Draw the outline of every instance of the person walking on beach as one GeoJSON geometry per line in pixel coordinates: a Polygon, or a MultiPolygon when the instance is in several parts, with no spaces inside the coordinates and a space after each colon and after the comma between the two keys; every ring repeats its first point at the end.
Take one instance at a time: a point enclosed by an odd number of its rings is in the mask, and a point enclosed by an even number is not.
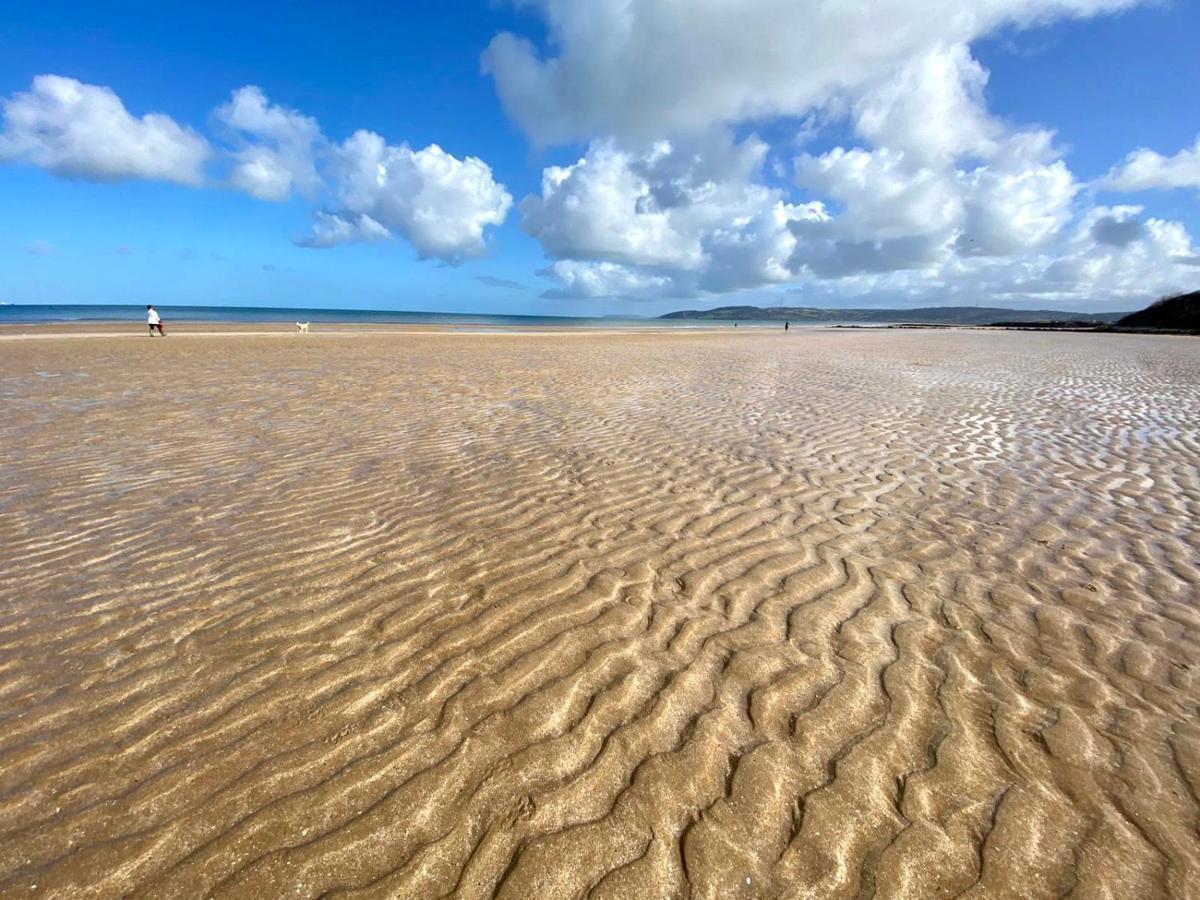
{"type": "Polygon", "coordinates": [[[151,305],[147,305],[147,318],[149,330],[149,335],[152,337],[157,329],[158,334],[165,337],[165,333],[160,316],[156,309],[151,305]]]}
{"type": "Polygon", "coordinates": [[[785,325],[784,329],[786,333],[788,331],[790,326],[790,322],[785,320],[785,325]]]}

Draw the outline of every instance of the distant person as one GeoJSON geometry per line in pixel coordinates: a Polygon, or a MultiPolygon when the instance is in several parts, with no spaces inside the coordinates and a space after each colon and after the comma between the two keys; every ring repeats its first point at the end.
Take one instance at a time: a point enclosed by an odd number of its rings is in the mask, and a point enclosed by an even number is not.
{"type": "Polygon", "coordinates": [[[786,333],[788,331],[790,326],[790,322],[789,321],[785,321],[785,325],[784,329],[786,333]]]}
{"type": "Polygon", "coordinates": [[[163,328],[161,317],[153,305],[147,305],[147,318],[150,337],[154,336],[156,329],[160,336],[165,336],[165,332],[163,328]]]}

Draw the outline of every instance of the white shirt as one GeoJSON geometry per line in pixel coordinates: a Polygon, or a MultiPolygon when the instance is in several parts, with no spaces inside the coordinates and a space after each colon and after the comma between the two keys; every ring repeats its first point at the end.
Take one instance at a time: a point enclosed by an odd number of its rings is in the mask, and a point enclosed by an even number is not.
{"type": "Polygon", "coordinates": [[[158,312],[152,308],[148,312],[148,324],[153,325],[157,325],[161,322],[158,312]]]}

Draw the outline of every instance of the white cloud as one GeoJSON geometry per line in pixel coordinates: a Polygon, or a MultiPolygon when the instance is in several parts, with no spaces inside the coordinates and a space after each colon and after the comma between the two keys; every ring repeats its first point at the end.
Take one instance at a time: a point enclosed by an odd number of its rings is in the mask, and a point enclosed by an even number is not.
{"type": "Polygon", "coordinates": [[[343,216],[318,210],[314,215],[314,222],[311,235],[300,239],[295,242],[301,246],[316,248],[327,248],[351,242],[380,240],[389,238],[391,234],[386,228],[365,214],[343,216]]]}
{"type": "Polygon", "coordinates": [[[794,227],[797,223],[825,221],[826,213],[822,204],[814,203],[795,205],[774,198],[769,204],[765,203],[752,213],[714,229],[703,238],[707,264],[703,274],[696,284],[697,290],[709,293],[718,293],[789,281],[794,275],[792,268],[797,246],[794,227]]]}
{"type": "Polygon", "coordinates": [[[1061,160],[1043,161],[1047,141],[1021,133],[995,142],[991,159],[972,168],[911,166],[901,151],[836,148],[820,156],[801,155],[796,164],[797,181],[818,197],[791,203],[784,190],[764,184],[762,169],[766,146],[753,137],[740,144],[713,138],[675,146],[665,140],[635,151],[605,140],[594,144],[576,164],[545,169],[541,193],[522,200],[523,229],[540,241],[548,256],[570,266],[553,265],[542,274],[558,282],[552,296],[625,296],[710,294],[808,279],[845,279],[913,271],[908,283],[971,271],[959,258],[1025,256],[1052,242],[1069,221],[1077,184],[1061,160]]]}
{"type": "Polygon", "coordinates": [[[571,266],[552,266],[544,274],[558,282],[554,296],[642,296],[657,289],[663,295],[709,294],[795,282],[806,284],[837,280],[847,296],[866,289],[900,292],[910,300],[955,295],[976,283],[1011,292],[1046,268],[1061,249],[1080,187],[1053,145],[1053,133],[1041,129],[1013,130],[988,115],[981,92],[988,75],[963,47],[937,47],[869,88],[846,109],[859,134],[875,147],[836,147],[820,155],[800,154],[793,163],[799,196],[768,183],[763,172],[769,148],[755,137],[736,143],[718,133],[648,144],[599,139],[575,164],[546,168],[540,193],[522,200],[523,228],[541,242],[548,256],[571,266]]]}
{"type": "Polygon", "coordinates": [[[839,220],[843,233],[854,239],[889,239],[941,232],[962,219],[963,199],[950,174],[909,163],[903,152],[884,147],[874,151],[838,147],[818,157],[805,154],[796,159],[796,180],[801,186],[839,202],[846,210],[839,220]]]}
{"type": "Polygon", "coordinates": [[[389,145],[378,134],[361,130],[331,152],[331,175],[340,209],[335,214],[318,214],[313,237],[297,243],[309,246],[329,246],[349,240],[379,238],[395,231],[409,241],[422,258],[436,258],[453,263],[483,254],[485,247],[484,228],[502,224],[512,203],[511,195],[494,179],[490,167],[473,156],[460,161],[434,144],[415,152],[407,144],[389,145]]]}
{"type": "Polygon", "coordinates": [[[311,199],[327,188],[317,168],[316,158],[327,157],[325,172],[337,210],[315,212],[312,234],[295,242],[301,246],[324,248],[355,241],[373,241],[391,237],[394,231],[409,241],[423,258],[431,257],[453,262],[479,255],[485,250],[484,227],[503,223],[512,198],[494,179],[490,168],[478,158],[456,159],[435,144],[416,152],[406,144],[391,147],[376,133],[360,130],[342,144],[329,148],[316,120],[281,106],[271,104],[260,89],[249,85],[234,92],[230,102],[216,110],[216,118],[246,145],[234,153],[236,162],[230,176],[231,183],[259,199],[280,201],[289,198],[294,191],[311,199]]]}
{"type": "Polygon", "coordinates": [[[271,201],[287,200],[294,191],[311,198],[320,190],[322,183],[314,165],[314,148],[324,142],[316,120],[282,106],[270,104],[259,87],[245,86],[233,92],[231,100],[215,110],[215,116],[241,146],[233,154],[235,163],[229,177],[231,185],[259,199],[271,201]]]}
{"type": "MultiPolygon", "coordinates": [[[[861,94],[904,64],[941,47],[961,46],[1007,25],[1024,26],[1067,16],[1084,16],[1131,6],[1136,0],[882,0],[867,5],[823,0],[692,0],[521,0],[518,5],[537,10],[546,21],[548,56],[530,42],[507,32],[496,36],[482,55],[484,70],[493,76],[503,105],[526,133],[541,143],[612,135],[644,141],[751,119],[801,115],[843,93],[861,94]]],[[[950,111],[961,99],[948,95],[939,113],[950,111]]]]}
{"type": "MultiPolygon", "coordinates": [[[[869,6],[808,0],[695,0],[525,0],[547,23],[544,48],[508,34],[497,35],[482,58],[511,117],[538,143],[587,139],[588,150],[576,163],[546,168],[540,192],[522,201],[523,229],[539,240],[553,263],[543,274],[554,282],[553,296],[682,296],[796,284],[809,302],[891,304],[1006,302],[1014,306],[1125,307],[1187,281],[1199,256],[1183,224],[1142,216],[1140,209],[1094,207],[1044,127],[1017,128],[989,114],[985,101],[988,73],[970,53],[970,42],[999,30],[1124,9],[1137,0],[882,0],[869,6]],[[780,118],[801,122],[800,144],[836,122],[852,125],[856,141],[821,152],[802,153],[793,161],[791,186],[782,183],[787,169],[758,137],[739,142],[719,137],[736,124],[780,118]]],[[[1170,158],[1138,150],[1110,180],[1128,186],[1182,186],[1198,183],[1199,144],[1170,158]]]]}
{"type": "Polygon", "coordinates": [[[1079,186],[1062,160],[1044,160],[1045,139],[1020,133],[1007,141],[1017,146],[1000,147],[987,162],[968,169],[952,168],[914,178],[914,186],[932,176],[943,194],[956,197],[958,203],[934,208],[954,210],[954,215],[921,217],[916,211],[923,207],[916,189],[889,194],[885,169],[881,185],[853,183],[874,220],[850,212],[860,198],[851,198],[844,213],[825,222],[791,225],[800,240],[793,263],[806,292],[831,300],[864,298],[872,305],[992,302],[1024,307],[1054,303],[1069,309],[1134,302],[1187,282],[1179,267],[1192,252],[1190,237],[1179,223],[1136,219],[1141,207],[1086,208],[1071,227],[1079,186]],[[923,220],[938,226],[924,233],[917,225],[923,220]],[[889,197],[899,205],[889,214],[889,197]]]}
{"type": "Polygon", "coordinates": [[[1113,169],[1101,183],[1101,187],[1123,192],[1131,192],[1155,189],[1200,188],[1200,136],[1191,148],[1181,150],[1173,156],[1165,157],[1154,151],[1144,148],[1136,150],[1128,155],[1123,163],[1113,169]]]}
{"type": "Polygon", "coordinates": [[[1140,207],[1098,207],[1088,210],[1050,246],[1041,251],[1003,256],[949,256],[942,264],[929,269],[858,275],[834,281],[816,276],[802,277],[800,296],[810,304],[882,306],[977,304],[1073,310],[1125,310],[1139,308],[1153,297],[1185,290],[1196,278],[1187,261],[1197,257],[1196,246],[1181,223],[1152,218],[1139,221],[1140,207]],[[1110,220],[1121,222],[1141,221],[1141,235],[1118,245],[1097,238],[1097,225],[1110,220]]]}
{"type": "Polygon", "coordinates": [[[981,91],[989,76],[964,46],[938,47],[905,65],[865,93],[854,107],[856,131],[877,146],[874,150],[836,148],[820,156],[800,155],[795,164],[797,183],[841,204],[836,231],[854,244],[833,257],[847,263],[860,256],[868,266],[926,267],[946,257],[935,250],[951,246],[960,255],[999,256],[1031,251],[1051,240],[1069,220],[1078,185],[1054,148],[1050,131],[1035,129],[1011,132],[987,114],[981,91]]]}
{"type": "Polygon", "coordinates": [[[524,231],[538,238],[548,254],[554,257],[586,257],[648,265],[666,264],[685,269],[699,266],[701,253],[696,234],[678,227],[673,219],[681,207],[675,202],[661,203],[645,171],[671,152],[669,144],[660,144],[638,158],[607,141],[591,146],[585,156],[568,167],[549,167],[543,171],[541,196],[530,195],[521,204],[524,231]]]}
{"type": "MultiPolygon", "coordinates": [[[[433,257],[453,263],[485,252],[485,228],[502,224],[513,200],[485,163],[475,157],[455,158],[434,144],[416,152],[406,144],[391,146],[375,133],[360,130],[339,146],[330,147],[315,119],[270,101],[259,87],[249,85],[233,91],[230,100],[213,111],[213,122],[233,161],[227,183],[263,201],[284,201],[296,193],[310,200],[331,199],[335,208],[315,212],[312,233],[295,243],[312,247],[329,247],[352,241],[380,240],[398,234],[410,242],[422,258],[433,257]]],[[[31,90],[2,101],[5,128],[0,134],[0,161],[27,162],[60,175],[98,181],[153,179],[200,186],[205,180],[205,167],[214,153],[205,139],[160,113],[134,118],[112,90],[58,75],[35,77],[31,90]]]]}
{"type": "Polygon", "coordinates": [[[196,186],[203,181],[203,168],[211,153],[206,140],[163,114],[151,113],[138,118],[130,114],[112,89],[56,75],[35,76],[30,91],[15,94],[2,102],[5,124],[0,136],[0,161],[26,162],[58,175],[94,181],[117,181],[127,179],[163,180],[196,186]]]}
{"type": "Polygon", "coordinates": [[[653,299],[674,294],[672,278],[653,274],[610,262],[585,262],[570,260],[560,260],[538,273],[555,280],[559,286],[546,292],[546,296],[553,298],[588,298],[617,297],[625,299],[653,299]]]}
{"type": "Polygon", "coordinates": [[[29,242],[26,247],[27,252],[34,255],[50,255],[57,252],[57,248],[52,244],[44,240],[36,239],[29,242]]]}
{"type": "Polygon", "coordinates": [[[635,267],[654,275],[624,293],[641,293],[657,284],[666,294],[729,290],[786,280],[792,275],[787,265],[797,243],[788,225],[793,220],[825,216],[820,204],[795,205],[784,202],[782,190],[764,185],[760,178],[767,147],[755,137],[736,144],[725,135],[718,134],[676,143],[664,141],[627,149],[610,140],[592,144],[583,158],[570,166],[546,168],[541,193],[522,200],[523,229],[541,242],[549,257],[576,262],[572,267],[551,267],[549,274],[560,282],[559,292],[600,297],[596,284],[618,283],[635,267]],[[580,275],[586,262],[610,264],[593,268],[586,279],[580,275]]]}
{"type": "Polygon", "coordinates": [[[1073,200],[1079,188],[1070,171],[1062,161],[1011,166],[996,163],[956,174],[956,180],[963,190],[965,215],[957,241],[957,251],[964,255],[1000,256],[1027,253],[1038,249],[1051,240],[1070,220],[1073,200]]]}
{"type": "Polygon", "coordinates": [[[1141,207],[1096,207],[1083,215],[1064,245],[1040,267],[1030,267],[1027,277],[1013,279],[1009,289],[1023,296],[1037,296],[1072,305],[1083,305],[1093,300],[1128,307],[1141,306],[1147,298],[1186,290],[1194,279],[1194,273],[1188,274],[1184,260],[1198,253],[1183,224],[1151,217],[1139,222],[1139,233],[1117,242],[1103,239],[1108,222],[1127,223],[1130,233],[1141,207]]]}
{"type": "Polygon", "coordinates": [[[966,44],[946,45],[937,44],[891,71],[865,90],[854,103],[853,114],[857,133],[874,145],[902,154],[912,168],[944,167],[964,155],[985,157],[994,153],[1003,127],[986,113],[983,95],[989,73],[971,56],[966,44]]]}

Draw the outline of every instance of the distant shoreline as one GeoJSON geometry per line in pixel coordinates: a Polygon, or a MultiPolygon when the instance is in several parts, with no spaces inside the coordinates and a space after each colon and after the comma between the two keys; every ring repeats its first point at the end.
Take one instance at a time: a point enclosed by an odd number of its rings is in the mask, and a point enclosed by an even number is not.
{"type": "MultiPolygon", "coordinates": [[[[164,307],[160,310],[168,327],[203,325],[225,328],[244,326],[278,326],[287,331],[300,320],[324,328],[379,328],[402,326],[423,330],[484,332],[492,329],[528,333],[533,329],[593,332],[618,330],[631,332],[732,330],[738,328],[757,331],[781,330],[785,322],[797,329],[831,328],[836,329],[889,329],[954,328],[1200,335],[1200,329],[1121,326],[1114,321],[1121,313],[1081,315],[1051,311],[1026,311],[968,307],[946,307],[905,310],[807,310],[807,316],[777,317],[778,310],[755,309],[755,315],[735,318],[718,309],[697,314],[673,313],[654,318],[523,316],[372,310],[344,310],[256,307],[164,307]]],[[[144,306],[11,305],[0,307],[0,335],[10,329],[54,326],[60,328],[131,328],[144,331],[144,306]]]]}
{"type": "Polygon", "coordinates": [[[833,310],[813,307],[773,307],[735,306],[719,307],[709,310],[685,310],[669,313],[659,318],[680,321],[790,322],[797,325],[824,323],[835,324],[839,327],[884,323],[896,327],[981,327],[1019,330],[1084,331],[1131,333],[1200,334],[1200,291],[1164,297],[1135,312],[1087,313],[1048,309],[1025,310],[1002,307],[958,306],[919,307],[908,309],[879,309],[865,308],[833,310]]]}
{"type": "Polygon", "coordinates": [[[991,325],[1013,323],[1027,324],[1058,323],[1077,325],[1112,324],[1129,313],[1123,312],[1087,313],[1048,309],[1026,310],[1001,307],[962,306],[899,308],[861,308],[831,309],[811,307],[782,307],[770,308],[743,306],[732,306],[705,310],[683,310],[662,315],[659,319],[681,321],[790,322],[795,325],[806,324],[866,324],[991,325]]]}

